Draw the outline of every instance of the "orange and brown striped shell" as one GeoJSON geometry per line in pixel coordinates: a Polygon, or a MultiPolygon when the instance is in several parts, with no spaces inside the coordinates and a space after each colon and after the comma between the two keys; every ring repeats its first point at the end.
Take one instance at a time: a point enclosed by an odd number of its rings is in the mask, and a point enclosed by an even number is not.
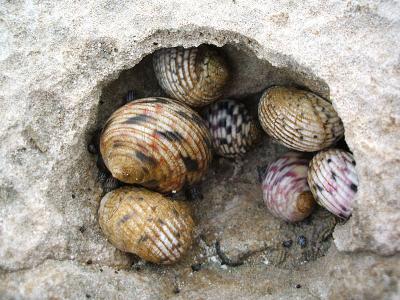
{"type": "Polygon", "coordinates": [[[330,146],[339,140],[344,135],[344,128],[342,122],[330,102],[322,98],[311,92],[293,88],[279,87],[272,87],[263,94],[259,103],[258,112],[260,122],[264,130],[270,135],[286,147],[300,151],[312,152],[317,151],[330,146]]]}
{"type": "Polygon", "coordinates": [[[167,48],[159,50],[154,54],[153,62],[155,74],[160,85],[168,95],[190,106],[195,107],[204,106],[212,102],[221,97],[223,89],[228,80],[229,74],[226,62],[223,57],[218,52],[216,48],[205,45],[186,49],[182,47],[171,48],[167,48]]]}
{"type": "Polygon", "coordinates": [[[113,113],[104,126],[100,140],[100,149],[104,162],[114,177],[125,183],[138,184],[153,190],[161,192],[179,191],[185,184],[191,185],[199,181],[208,168],[212,157],[211,148],[212,143],[210,134],[205,123],[197,113],[188,107],[176,101],[166,98],[145,98],[136,100],[125,105],[113,113]]]}
{"type": "Polygon", "coordinates": [[[99,222],[103,232],[107,238],[114,246],[122,251],[133,253],[147,261],[160,264],[170,264],[175,262],[181,258],[191,246],[193,239],[193,235],[194,223],[189,209],[185,203],[170,200],[158,193],[149,191],[143,188],[128,187],[124,187],[112,191],[106,194],[101,201],[99,212],[99,222]]]}

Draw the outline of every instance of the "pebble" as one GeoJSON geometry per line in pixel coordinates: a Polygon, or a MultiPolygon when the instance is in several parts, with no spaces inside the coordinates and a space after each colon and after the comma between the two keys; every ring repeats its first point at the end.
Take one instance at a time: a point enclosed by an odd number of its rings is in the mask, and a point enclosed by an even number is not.
{"type": "Polygon", "coordinates": [[[301,248],[302,248],[306,247],[307,243],[307,238],[305,237],[306,236],[300,235],[297,240],[298,246],[299,244],[301,248]]]}
{"type": "Polygon", "coordinates": [[[283,241],[282,245],[284,246],[282,247],[289,248],[292,246],[293,242],[290,238],[289,240],[283,241]]]}
{"type": "Polygon", "coordinates": [[[201,270],[201,266],[203,266],[199,263],[197,264],[195,264],[191,265],[191,268],[193,272],[195,272],[201,270]]]}

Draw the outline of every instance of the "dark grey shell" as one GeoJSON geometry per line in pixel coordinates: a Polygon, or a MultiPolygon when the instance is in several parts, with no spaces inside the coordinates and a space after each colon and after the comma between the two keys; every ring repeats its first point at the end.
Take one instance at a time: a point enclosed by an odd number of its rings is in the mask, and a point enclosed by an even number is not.
{"type": "Polygon", "coordinates": [[[256,142],[260,135],[260,131],[255,120],[251,116],[245,106],[237,101],[225,99],[212,104],[206,108],[203,115],[212,136],[214,149],[219,155],[223,156],[230,157],[246,153],[256,142]]]}

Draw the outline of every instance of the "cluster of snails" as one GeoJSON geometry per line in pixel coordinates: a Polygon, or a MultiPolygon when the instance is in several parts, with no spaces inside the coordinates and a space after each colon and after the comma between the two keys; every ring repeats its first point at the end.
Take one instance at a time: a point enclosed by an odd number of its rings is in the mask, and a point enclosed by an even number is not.
{"type": "Polygon", "coordinates": [[[344,219],[350,216],[354,197],[357,190],[358,180],[355,168],[355,162],[352,154],[340,149],[327,149],[344,136],[344,128],[342,122],[330,102],[311,92],[287,87],[271,87],[262,95],[258,109],[259,119],[263,129],[280,143],[287,147],[297,151],[310,152],[320,151],[311,159],[304,153],[287,153],[267,166],[262,181],[263,197],[265,203],[273,215],[290,222],[300,221],[309,216],[313,209],[314,198],[322,206],[335,215],[344,219]]]}
{"type": "MultiPolygon", "coordinates": [[[[195,48],[170,48],[156,51],[153,58],[154,70],[159,84],[170,98],[154,97],[139,99],[128,102],[113,113],[104,125],[99,136],[99,162],[105,171],[103,181],[109,180],[110,190],[102,199],[99,210],[99,221],[101,229],[109,241],[120,250],[133,253],[150,262],[164,264],[175,263],[189,249],[193,239],[194,224],[190,210],[185,203],[170,199],[166,195],[194,185],[200,181],[209,167],[214,152],[223,157],[234,157],[248,152],[261,138],[261,128],[243,104],[231,99],[220,99],[229,77],[229,69],[226,59],[217,48],[203,45],[195,48]],[[196,107],[202,109],[201,113],[195,112],[196,107]]],[[[357,179],[351,154],[335,148],[319,152],[311,161],[305,154],[292,152],[267,165],[262,184],[264,200],[269,210],[276,216],[291,222],[302,220],[310,214],[315,204],[314,199],[333,213],[342,217],[348,217],[351,212],[351,202],[357,189],[357,179]]],[[[310,92],[284,87],[272,87],[261,96],[258,113],[262,128],[271,136],[284,145],[295,150],[313,152],[329,147],[343,136],[343,126],[331,104],[326,100],[310,92]]]]}

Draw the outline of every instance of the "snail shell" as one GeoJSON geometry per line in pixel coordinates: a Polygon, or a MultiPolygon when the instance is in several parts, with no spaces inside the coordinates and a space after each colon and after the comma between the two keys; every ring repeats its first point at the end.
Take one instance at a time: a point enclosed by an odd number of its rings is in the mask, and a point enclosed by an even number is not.
{"type": "Polygon", "coordinates": [[[311,92],[292,88],[280,87],[272,87],[263,94],[260,101],[258,111],[260,123],[266,132],[286,147],[300,151],[312,152],[320,150],[329,146],[336,142],[343,136],[344,132],[343,124],[338,116],[331,103],[311,92]]]}
{"type": "Polygon", "coordinates": [[[271,213],[275,216],[289,222],[295,222],[303,220],[310,215],[315,205],[314,199],[307,182],[307,174],[309,159],[305,158],[301,153],[290,152],[269,164],[266,170],[262,184],[263,196],[264,202],[271,213]]]}
{"type": "Polygon", "coordinates": [[[99,210],[99,222],[103,232],[107,238],[114,246],[122,251],[133,253],[147,261],[159,264],[171,264],[178,260],[185,254],[192,244],[194,223],[191,216],[189,209],[184,203],[170,200],[158,193],[149,191],[143,188],[127,187],[122,187],[108,193],[102,198],[99,210]]]}
{"type": "Polygon", "coordinates": [[[198,114],[188,107],[176,101],[166,98],[145,98],[136,100],[125,105],[113,113],[104,126],[100,141],[100,150],[105,164],[115,178],[126,183],[137,184],[161,192],[179,191],[185,184],[191,185],[199,181],[208,168],[211,160],[211,137],[205,123],[198,114]]]}
{"type": "Polygon", "coordinates": [[[358,179],[355,167],[355,161],[351,153],[338,149],[328,149],[317,153],[311,161],[308,172],[308,182],[314,196],[318,203],[332,213],[342,218],[348,218],[351,214],[353,200],[358,189],[358,179]]]}
{"type": "Polygon", "coordinates": [[[260,136],[260,132],[256,122],[250,115],[248,111],[244,105],[233,100],[221,100],[210,105],[204,112],[204,117],[213,139],[213,145],[215,150],[219,155],[229,157],[246,153],[256,142],[260,136]]]}
{"type": "Polygon", "coordinates": [[[103,188],[103,192],[106,193],[111,191],[121,186],[122,185],[120,181],[119,181],[115,178],[110,175],[105,180],[102,186],[103,188]]]}
{"type": "Polygon", "coordinates": [[[160,85],[167,94],[173,98],[193,107],[198,107],[206,105],[221,97],[223,89],[228,79],[228,70],[227,65],[224,59],[219,53],[216,48],[205,45],[186,49],[182,47],[160,49],[154,53],[153,64],[156,76],[160,85]]]}

